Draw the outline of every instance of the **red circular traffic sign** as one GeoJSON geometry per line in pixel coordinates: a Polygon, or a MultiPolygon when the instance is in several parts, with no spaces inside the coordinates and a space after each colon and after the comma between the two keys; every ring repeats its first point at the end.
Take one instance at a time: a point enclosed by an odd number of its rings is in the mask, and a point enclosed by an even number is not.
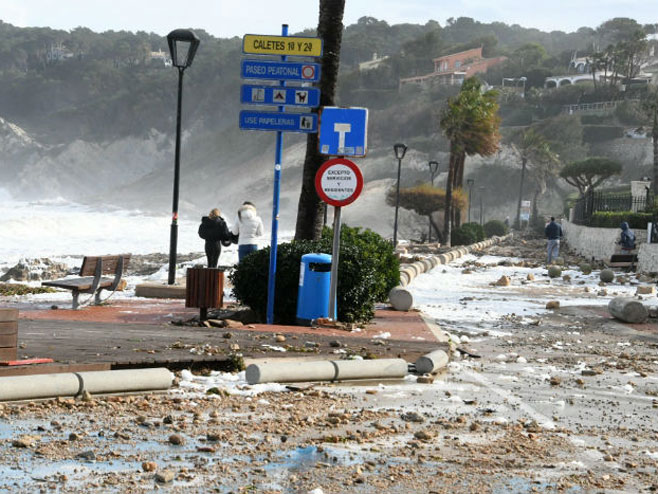
{"type": "Polygon", "coordinates": [[[360,194],[363,188],[363,177],[361,172],[357,165],[351,161],[343,158],[335,158],[325,162],[320,168],[316,174],[315,179],[315,188],[320,198],[327,204],[337,207],[345,206],[355,201],[360,194]]]}
{"type": "Polygon", "coordinates": [[[304,65],[302,68],[302,78],[305,79],[314,79],[315,77],[315,67],[311,65],[304,65]]]}

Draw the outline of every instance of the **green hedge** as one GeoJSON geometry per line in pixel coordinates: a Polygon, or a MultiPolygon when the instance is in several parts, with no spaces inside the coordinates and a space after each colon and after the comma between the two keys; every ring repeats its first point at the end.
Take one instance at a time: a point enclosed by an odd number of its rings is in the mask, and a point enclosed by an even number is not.
{"type": "Polygon", "coordinates": [[[591,143],[611,140],[623,137],[624,133],[624,129],[622,127],[605,125],[588,125],[583,127],[583,142],[591,143]]]}
{"type": "Polygon", "coordinates": [[[499,220],[491,220],[484,224],[484,232],[486,237],[499,236],[505,236],[508,232],[508,228],[505,223],[499,220]]]}
{"type": "Polygon", "coordinates": [[[629,211],[627,212],[597,212],[593,213],[590,226],[594,227],[613,228],[619,228],[622,222],[626,221],[632,229],[647,229],[647,223],[652,221],[652,213],[636,213],[629,211]]]}
{"type": "MultiPolygon", "coordinates": [[[[338,273],[337,316],[340,321],[349,322],[364,322],[374,318],[374,306],[376,302],[382,302],[386,300],[389,290],[399,283],[399,262],[394,254],[392,245],[373,231],[345,226],[341,230],[341,247],[338,273]]],[[[295,324],[300,264],[302,255],[310,253],[331,253],[333,231],[325,228],[320,241],[296,241],[280,244],[277,251],[277,272],[275,288],[275,302],[274,319],[277,324],[295,324]]],[[[267,306],[267,287],[269,267],[270,248],[267,247],[245,257],[229,277],[233,285],[233,294],[239,302],[249,306],[264,320],[267,306]]]]}
{"type": "Polygon", "coordinates": [[[460,228],[453,230],[451,236],[451,245],[455,246],[458,245],[469,245],[484,240],[486,237],[485,232],[483,227],[477,223],[471,222],[462,224],[460,228]]]}

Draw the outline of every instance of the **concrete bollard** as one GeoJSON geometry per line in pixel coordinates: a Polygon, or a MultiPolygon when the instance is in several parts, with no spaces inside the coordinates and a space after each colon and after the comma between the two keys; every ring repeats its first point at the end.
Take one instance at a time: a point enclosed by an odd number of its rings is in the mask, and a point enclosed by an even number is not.
{"type": "Polygon", "coordinates": [[[446,352],[442,350],[436,350],[421,357],[415,362],[416,370],[419,374],[433,373],[444,367],[448,364],[449,358],[446,352]]]}
{"type": "Polygon", "coordinates": [[[642,303],[632,298],[624,297],[616,297],[611,300],[608,305],[608,310],[611,315],[620,320],[629,323],[642,323],[646,321],[648,317],[648,311],[642,303]]]}
{"type": "Polygon", "coordinates": [[[406,288],[398,286],[393,288],[389,291],[389,300],[394,309],[400,311],[409,311],[413,306],[413,297],[410,292],[406,288]]]}
{"type": "Polygon", "coordinates": [[[356,379],[399,378],[406,376],[408,372],[408,363],[402,359],[376,359],[374,360],[350,360],[303,362],[275,362],[249,365],[246,370],[246,379],[249,384],[255,384],[271,382],[298,382],[321,381],[332,381],[356,379]]]}
{"type": "Polygon", "coordinates": [[[62,396],[75,396],[87,391],[92,394],[126,392],[131,392],[168,389],[172,384],[174,376],[167,368],[150,368],[144,369],[101,371],[24,376],[0,377],[0,401],[25,400],[57,397],[62,396]]]}

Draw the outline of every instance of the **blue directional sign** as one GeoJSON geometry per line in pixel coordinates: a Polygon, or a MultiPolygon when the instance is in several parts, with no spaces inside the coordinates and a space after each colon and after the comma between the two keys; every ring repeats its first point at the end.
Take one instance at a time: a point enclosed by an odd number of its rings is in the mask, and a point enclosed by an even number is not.
{"type": "Polygon", "coordinates": [[[315,82],[320,81],[320,64],[303,62],[281,62],[261,60],[248,60],[242,60],[241,67],[241,77],[245,79],[258,79],[315,82]]]}
{"type": "Polygon", "coordinates": [[[320,100],[320,89],[309,87],[258,86],[244,84],[241,88],[241,103],[249,104],[293,106],[312,108],[318,107],[320,100]]]}
{"type": "Polygon", "coordinates": [[[310,113],[296,113],[266,112],[250,111],[244,110],[240,112],[239,128],[246,130],[282,131],[312,133],[317,132],[317,115],[310,113]]]}
{"type": "Polygon", "coordinates": [[[324,107],[321,112],[320,118],[319,141],[319,150],[321,154],[340,156],[347,156],[362,157],[366,155],[367,149],[367,128],[368,110],[364,108],[352,108],[324,107]]]}

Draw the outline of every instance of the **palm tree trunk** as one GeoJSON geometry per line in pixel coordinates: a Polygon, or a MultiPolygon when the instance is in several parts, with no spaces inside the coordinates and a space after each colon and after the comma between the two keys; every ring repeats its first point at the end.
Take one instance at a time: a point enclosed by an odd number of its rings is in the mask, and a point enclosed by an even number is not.
{"type": "Polygon", "coordinates": [[[527,161],[526,157],[522,157],[522,167],[520,181],[518,202],[517,205],[517,212],[515,222],[515,228],[520,229],[521,227],[521,209],[523,193],[525,173],[526,169],[527,161]]]}
{"type": "Polygon", "coordinates": [[[537,224],[538,218],[538,199],[542,192],[541,188],[537,187],[534,192],[532,200],[532,212],[531,221],[532,229],[537,224]]]}
{"type": "Polygon", "coordinates": [[[437,224],[433,220],[431,215],[430,214],[429,219],[429,220],[435,233],[436,233],[438,242],[442,244],[444,243],[443,240],[443,236],[437,224]]]}
{"type": "Polygon", "coordinates": [[[653,116],[653,127],[652,131],[653,147],[653,175],[652,188],[653,196],[656,197],[658,196],[658,95],[654,96],[657,100],[657,101],[654,101],[653,116]]]}
{"type": "MultiPolygon", "coordinates": [[[[335,106],[335,93],[338,75],[343,26],[343,19],[345,0],[320,0],[317,36],[323,39],[324,51],[321,63],[321,79],[319,84],[321,92],[320,106],[335,106]]],[[[318,136],[315,132],[307,135],[307,147],[303,170],[302,185],[298,208],[295,239],[317,239],[321,236],[324,206],[317,195],[314,184],[316,172],[327,157],[320,154],[318,150],[318,136]]]]}
{"type": "MultiPolygon", "coordinates": [[[[455,190],[462,187],[463,181],[465,158],[465,153],[461,153],[458,159],[454,178],[453,183],[453,190],[455,190]]],[[[453,207],[454,225],[458,229],[461,225],[461,210],[453,207]]]]}
{"type": "Polygon", "coordinates": [[[451,243],[452,206],[452,200],[453,182],[455,170],[456,153],[454,141],[451,141],[450,148],[450,153],[448,173],[448,177],[446,183],[446,201],[444,213],[444,245],[450,247],[451,243]]]}

